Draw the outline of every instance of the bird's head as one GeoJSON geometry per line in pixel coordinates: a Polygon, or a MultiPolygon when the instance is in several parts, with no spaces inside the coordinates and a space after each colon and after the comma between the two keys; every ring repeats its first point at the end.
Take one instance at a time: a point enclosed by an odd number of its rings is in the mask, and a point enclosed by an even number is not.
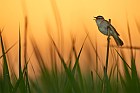
{"type": "Polygon", "coordinates": [[[93,20],[104,20],[104,17],[99,15],[100,16],[94,17],[95,19],[93,20]]]}
{"type": "Polygon", "coordinates": [[[99,26],[102,21],[105,20],[104,17],[99,15],[100,16],[94,17],[93,21],[94,20],[95,20],[98,26],[99,26]]]}

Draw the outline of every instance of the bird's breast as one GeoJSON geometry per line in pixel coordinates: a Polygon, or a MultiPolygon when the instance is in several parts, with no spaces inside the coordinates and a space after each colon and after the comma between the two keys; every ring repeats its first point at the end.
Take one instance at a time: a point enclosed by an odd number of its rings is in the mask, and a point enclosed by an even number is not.
{"type": "Polygon", "coordinates": [[[98,27],[99,31],[103,34],[106,35],[108,35],[108,32],[106,27],[98,27]]]}

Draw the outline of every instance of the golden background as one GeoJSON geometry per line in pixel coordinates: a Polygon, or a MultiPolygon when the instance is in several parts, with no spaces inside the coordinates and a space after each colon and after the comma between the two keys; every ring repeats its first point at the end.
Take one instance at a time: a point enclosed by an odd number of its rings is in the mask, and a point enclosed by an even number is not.
{"type": "MultiPolygon", "coordinates": [[[[64,57],[67,61],[67,59],[71,46],[71,36],[75,37],[76,39],[76,44],[77,52],[79,51],[82,44],[86,35],[86,30],[91,38],[91,39],[94,45],[97,41],[98,50],[103,61],[105,60],[106,47],[106,36],[103,35],[99,32],[95,22],[92,17],[100,15],[104,16],[107,20],[110,18],[113,25],[117,30],[120,35],[120,37],[124,42],[124,46],[122,47],[129,46],[130,46],[130,44],[128,35],[127,20],[129,24],[132,42],[132,46],[139,47],[140,47],[140,33],[139,33],[137,24],[140,24],[140,5],[139,7],[140,1],[138,0],[11,0],[1,0],[0,3],[0,28],[4,28],[3,34],[5,41],[7,47],[13,46],[12,45],[16,42],[18,42],[19,25],[20,26],[22,41],[22,45],[24,48],[24,24],[25,20],[24,19],[26,15],[28,19],[28,37],[34,36],[36,41],[39,45],[40,49],[44,54],[48,52],[49,50],[49,38],[47,34],[47,32],[51,33],[52,36],[54,40],[59,46],[60,43],[63,45],[60,45],[64,57]],[[63,40],[63,42],[58,42],[60,41],[58,39],[63,40]],[[60,38],[59,36],[60,33],[60,38]]],[[[17,44],[8,54],[14,56],[10,59],[13,65],[13,67],[17,67],[16,66],[15,60],[17,60],[18,51],[17,48],[17,44]]],[[[90,65],[91,63],[87,61],[84,54],[86,54],[84,50],[81,59],[84,63],[81,62],[81,66],[84,68],[90,68],[94,67],[94,64],[90,65]]],[[[28,39],[28,53],[29,57],[32,54],[33,50],[31,47],[28,39]]],[[[130,53],[129,49],[123,49],[124,52],[129,59],[130,53]]],[[[137,50],[133,50],[136,54],[136,61],[140,61],[138,58],[140,54],[137,50]]],[[[114,41],[115,40],[111,39],[111,44],[115,45],[114,41]]],[[[36,67],[37,66],[35,62],[33,63],[36,67]]],[[[86,46],[84,47],[88,47],[88,42],[86,46]]],[[[91,51],[93,51],[92,48],[91,51]]],[[[34,60],[33,57],[32,60],[34,60]]]]}

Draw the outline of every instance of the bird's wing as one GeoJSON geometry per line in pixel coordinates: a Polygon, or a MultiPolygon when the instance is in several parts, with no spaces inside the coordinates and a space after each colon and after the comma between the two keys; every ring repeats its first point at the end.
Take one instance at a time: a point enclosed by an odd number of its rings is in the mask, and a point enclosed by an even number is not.
{"type": "Polygon", "coordinates": [[[116,30],[110,23],[109,21],[105,20],[103,21],[108,22],[106,23],[110,24],[109,27],[112,31],[116,31],[115,32],[119,37],[119,34],[116,30]]]}
{"type": "Polygon", "coordinates": [[[114,27],[110,24],[110,28],[112,31],[116,31],[115,32],[119,37],[119,34],[114,27]]]}

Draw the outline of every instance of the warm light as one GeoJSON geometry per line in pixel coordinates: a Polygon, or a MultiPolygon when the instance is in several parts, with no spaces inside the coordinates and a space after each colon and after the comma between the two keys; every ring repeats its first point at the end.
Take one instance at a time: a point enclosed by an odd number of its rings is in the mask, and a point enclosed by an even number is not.
{"type": "MultiPolygon", "coordinates": [[[[28,36],[33,35],[37,41],[37,43],[41,48],[41,50],[46,52],[46,46],[48,46],[48,41],[47,30],[50,29],[50,31],[49,31],[57,43],[60,43],[58,39],[62,38],[65,40],[62,42],[66,48],[66,49],[63,50],[64,54],[68,55],[67,51],[69,51],[71,46],[68,45],[71,44],[70,35],[71,35],[75,36],[77,40],[76,45],[78,51],[81,46],[84,39],[86,35],[85,30],[86,28],[90,34],[89,35],[93,41],[94,45],[97,39],[98,49],[104,49],[106,45],[106,36],[103,35],[99,32],[94,20],[93,21],[93,16],[102,15],[108,20],[110,18],[113,25],[117,30],[120,35],[120,36],[124,42],[124,46],[129,46],[128,36],[127,25],[127,20],[128,20],[130,27],[132,39],[133,46],[140,46],[139,37],[140,33],[139,33],[136,25],[135,24],[135,20],[139,20],[140,15],[139,11],[140,7],[139,5],[140,1],[136,0],[114,0],[61,0],[25,0],[27,1],[22,0],[18,0],[12,1],[8,0],[2,0],[0,4],[0,28],[4,27],[4,31],[3,33],[6,38],[7,44],[8,48],[9,47],[18,40],[18,37],[19,23],[21,27],[22,38],[23,38],[24,28],[24,16],[27,15],[29,23],[28,26],[29,26],[28,30],[29,30],[28,36]],[[61,33],[58,31],[63,31],[61,37],[57,36],[61,33]]],[[[104,61],[105,57],[104,55],[105,51],[103,51],[100,56],[104,61]]],[[[112,38],[111,43],[115,44],[112,38]]]]}

